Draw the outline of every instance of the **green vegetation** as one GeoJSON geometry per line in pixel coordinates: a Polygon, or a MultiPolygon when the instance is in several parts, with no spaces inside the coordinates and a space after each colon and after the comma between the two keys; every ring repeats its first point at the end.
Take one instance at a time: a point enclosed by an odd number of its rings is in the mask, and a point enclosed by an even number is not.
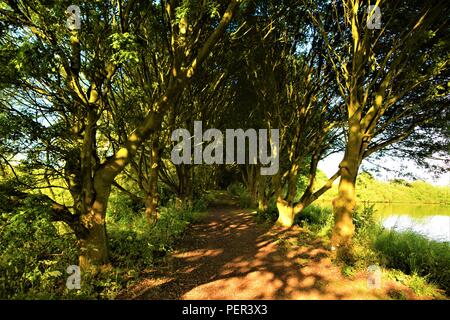
{"type": "MultiPolygon", "coordinates": [[[[33,201],[28,201],[13,211],[1,214],[0,227],[0,299],[114,299],[119,292],[135,282],[142,271],[157,264],[159,259],[171,251],[183,235],[189,224],[205,218],[206,212],[183,208],[177,209],[172,205],[161,208],[159,218],[156,223],[149,225],[143,213],[130,210],[125,196],[114,193],[110,208],[107,213],[111,263],[93,274],[83,274],[81,290],[67,290],[64,284],[68,276],[65,272],[68,265],[78,265],[78,255],[76,238],[68,226],[60,222],[52,222],[46,206],[38,205],[33,201]]],[[[201,207],[203,203],[198,203],[196,207],[201,207]]]]}
{"type": "MultiPolygon", "coordinates": [[[[382,266],[388,278],[394,279],[410,287],[416,294],[438,298],[444,298],[442,292],[450,293],[450,243],[433,241],[413,232],[398,232],[384,229],[376,222],[374,209],[372,205],[359,207],[352,219],[356,227],[352,260],[341,259],[337,261],[342,263],[342,274],[351,277],[358,270],[365,270],[369,265],[376,264],[382,266]]],[[[298,217],[297,223],[307,231],[313,237],[323,237],[328,240],[331,233],[333,216],[330,208],[312,205],[304,211],[302,215],[298,217]]]]}
{"type": "Polygon", "coordinates": [[[383,230],[376,238],[373,244],[373,248],[381,254],[381,259],[387,267],[403,271],[408,274],[422,276],[428,281],[437,285],[446,290],[446,294],[450,294],[450,243],[446,242],[438,242],[427,239],[413,232],[396,232],[387,230],[383,230]]]}
{"type": "MultiPolygon", "coordinates": [[[[375,179],[369,172],[362,172],[358,177],[356,183],[356,198],[358,202],[386,202],[438,204],[450,204],[450,186],[435,186],[420,180],[409,182],[405,180],[397,179],[387,182],[382,181],[375,179]]],[[[337,196],[337,185],[335,184],[332,189],[327,192],[321,200],[328,201],[337,196]]],[[[318,185],[327,180],[325,175],[320,175],[318,179],[318,185]]]]}
{"type": "Polygon", "coordinates": [[[59,236],[57,226],[52,223],[45,207],[36,205],[33,201],[28,201],[25,205],[18,208],[13,212],[2,213],[0,223],[0,299],[15,298],[54,298],[62,296],[66,275],[62,273],[69,265],[77,264],[77,252],[76,239],[71,233],[59,236]]]}
{"type": "Polygon", "coordinates": [[[239,200],[239,206],[242,208],[251,208],[253,205],[251,197],[248,191],[242,183],[231,183],[227,189],[228,193],[233,196],[238,198],[239,200]]]}
{"type": "Polygon", "coordinates": [[[322,208],[318,206],[312,205],[304,210],[301,214],[296,217],[296,222],[303,227],[311,231],[319,237],[324,236],[330,236],[333,225],[334,220],[333,219],[332,210],[329,208],[322,208]]]}
{"type": "Polygon", "coordinates": [[[418,181],[408,182],[404,180],[395,179],[389,182],[384,182],[376,180],[369,173],[361,173],[357,179],[357,201],[388,202],[403,202],[410,203],[414,202],[423,203],[443,203],[450,204],[450,187],[439,186],[435,186],[423,181],[418,181]]]}

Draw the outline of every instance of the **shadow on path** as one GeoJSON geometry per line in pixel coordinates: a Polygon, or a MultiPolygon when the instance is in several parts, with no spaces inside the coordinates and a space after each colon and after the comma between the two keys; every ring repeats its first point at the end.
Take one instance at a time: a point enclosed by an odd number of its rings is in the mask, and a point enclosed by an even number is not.
{"type": "Polygon", "coordinates": [[[144,280],[129,290],[122,298],[133,299],[381,299],[389,298],[388,290],[398,290],[388,283],[381,289],[367,289],[367,279],[364,274],[358,278],[350,280],[342,276],[339,269],[331,263],[328,252],[320,240],[308,241],[299,245],[298,240],[299,228],[285,230],[262,224],[257,224],[251,213],[233,206],[211,208],[211,214],[202,223],[192,226],[178,246],[178,250],[166,258],[164,263],[155,270],[148,270],[142,275],[144,280]]]}

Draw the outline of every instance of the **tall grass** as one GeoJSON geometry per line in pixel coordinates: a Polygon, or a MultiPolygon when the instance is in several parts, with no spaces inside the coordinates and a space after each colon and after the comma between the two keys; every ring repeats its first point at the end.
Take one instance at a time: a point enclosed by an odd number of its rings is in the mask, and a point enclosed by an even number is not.
{"type": "Polygon", "coordinates": [[[184,232],[189,224],[200,220],[205,216],[205,212],[186,208],[178,209],[173,206],[169,206],[160,208],[160,214],[156,223],[152,224],[148,224],[144,214],[140,214],[132,216],[128,215],[117,217],[113,220],[107,223],[112,259],[115,264],[130,267],[144,267],[152,264],[154,259],[162,256],[172,250],[177,240],[181,238],[184,232]]]}
{"type": "Polygon", "coordinates": [[[296,216],[294,223],[298,224],[301,226],[310,230],[318,236],[323,236],[330,235],[333,226],[334,220],[331,208],[321,207],[312,205],[305,208],[301,213],[296,216]]]}
{"type": "Polygon", "coordinates": [[[124,201],[123,197],[116,197],[111,203],[107,213],[107,231],[109,238],[110,256],[112,265],[97,273],[83,273],[81,290],[68,290],[65,285],[67,277],[66,267],[78,263],[78,249],[75,235],[71,232],[67,232],[64,224],[53,222],[46,206],[30,200],[10,212],[0,212],[0,299],[112,299],[128,285],[137,280],[141,271],[153,265],[159,258],[172,250],[177,242],[182,238],[189,224],[203,218],[206,213],[195,211],[205,207],[205,203],[195,204],[195,209],[176,209],[172,206],[161,207],[159,220],[152,225],[148,224],[142,210],[136,211],[130,209],[130,202],[124,201]]]}
{"type": "Polygon", "coordinates": [[[433,241],[413,232],[408,231],[404,232],[399,232],[388,230],[384,230],[377,237],[373,244],[374,249],[380,253],[382,260],[387,267],[397,269],[409,274],[417,274],[426,277],[430,282],[435,283],[442,287],[448,295],[450,292],[450,243],[433,241]]]}

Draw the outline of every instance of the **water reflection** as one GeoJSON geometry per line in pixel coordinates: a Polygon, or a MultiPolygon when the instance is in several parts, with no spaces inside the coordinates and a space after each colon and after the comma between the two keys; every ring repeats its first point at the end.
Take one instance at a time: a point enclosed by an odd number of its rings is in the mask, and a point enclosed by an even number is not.
{"type": "MultiPolygon", "coordinates": [[[[401,231],[411,230],[433,240],[450,242],[450,205],[438,204],[401,203],[364,203],[362,202],[357,205],[359,211],[366,206],[373,206],[375,210],[375,218],[386,228],[401,231]]],[[[332,209],[329,200],[317,203],[321,206],[332,209]]]]}
{"type": "Polygon", "coordinates": [[[407,215],[392,215],[382,220],[382,224],[385,228],[390,229],[397,231],[405,231],[409,230],[415,232],[433,240],[445,242],[447,241],[450,242],[450,216],[446,216],[438,215],[425,217],[418,219],[412,217],[407,215]]]}

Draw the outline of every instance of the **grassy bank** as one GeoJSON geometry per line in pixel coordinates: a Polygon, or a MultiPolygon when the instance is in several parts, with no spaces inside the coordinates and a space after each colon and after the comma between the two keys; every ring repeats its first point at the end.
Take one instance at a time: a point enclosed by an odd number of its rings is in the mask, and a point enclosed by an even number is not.
{"type": "Polygon", "coordinates": [[[413,232],[396,232],[387,230],[383,230],[376,238],[373,244],[373,248],[381,254],[381,259],[387,267],[398,269],[403,271],[408,274],[415,274],[423,276],[432,283],[440,285],[449,295],[450,291],[450,244],[429,240],[413,232]]]}
{"type": "MultiPolygon", "coordinates": [[[[354,262],[343,264],[342,272],[347,275],[351,275],[357,270],[365,269],[372,264],[376,264],[384,268],[384,273],[386,277],[394,279],[407,285],[418,295],[436,298],[445,298],[444,291],[447,297],[450,293],[450,243],[443,243],[430,240],[413,232],[398,232],[384,229],[375,221],[373,207],[368,206],[359,208],[354,217],[354,222],[356,229],[356,235],[354,241],[354,262]]],[[[331,209],[317,206],[309,206],[296,221],[315,237],[330,237],[333,221],[331,209]]]]}
{"type": "MultiPolygon", "coordinates": [[[[435,186],[420,180],[410,182],[400,179],[395,179],[388,182],[378,180],[368,173],[364,172],[358,175],[356,186],[357,201],[362,202],[377,202],[400,203],[417,203],[450,204],[450,186],[435,186]]],[[[337,182],[322,198],[322,200],[328,201],[334,198],[337,194],[337,182]]],[[[323,172],[319,172],[318,177],[317,188],[324,184],[327,178],[323,172]]]]}

